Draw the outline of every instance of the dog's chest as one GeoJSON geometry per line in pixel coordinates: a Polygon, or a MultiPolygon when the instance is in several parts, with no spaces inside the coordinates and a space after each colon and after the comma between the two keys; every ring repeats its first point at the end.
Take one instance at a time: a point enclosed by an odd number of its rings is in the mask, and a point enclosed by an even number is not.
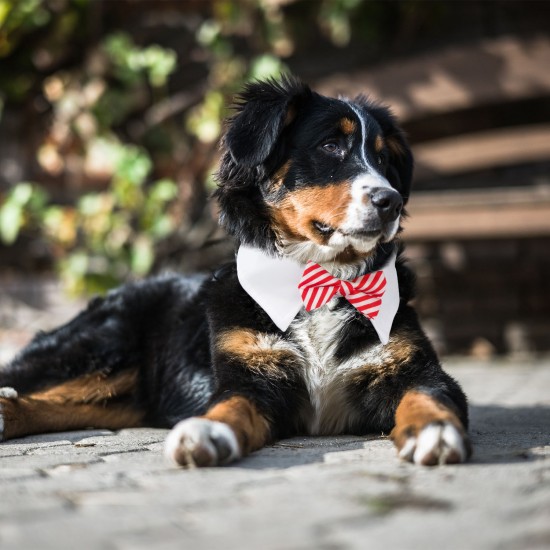
{"type": "Polygon", "coordinates": [[[309,393],[311,407],[303,413],[303,418],[309,433],[318,435],[342,433],[348,431],[360,419],[360,411],[350,402],[348,385],[352,376],[365,366],[365,362],[374,357],[379,351],[379,345],[369,349],[366,353],[354,354],[344,361],[338,359],[336,352],[341,338],[354,313],[347,308],[335,310],[333,303],[295,320],[291,326],[293,339],[298,345],[303,356],[303,378],[309,393]]]}

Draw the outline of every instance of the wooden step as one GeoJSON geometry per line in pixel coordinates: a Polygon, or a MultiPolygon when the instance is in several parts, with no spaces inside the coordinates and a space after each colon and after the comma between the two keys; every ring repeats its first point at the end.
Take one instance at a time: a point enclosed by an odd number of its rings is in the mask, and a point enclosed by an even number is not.
{"type": "Polygon", "coordinates": [[[417,180],[423,180],[469,172],[496,167],[550,160],[550,123],[533,125],[479,132],[441,139],[433,142],[424,142],[413,147],[416,164],[415,176],[417,180]]]}
{"type": "Polygon", "coordinates": [[[521,237],[550,236],[550,184],[538,186],[454,191],[424,192],[413,194],[407,208],[410,216],[404,223],[404,239],[410,241],[428,241],[432,240],[521,237]]]}

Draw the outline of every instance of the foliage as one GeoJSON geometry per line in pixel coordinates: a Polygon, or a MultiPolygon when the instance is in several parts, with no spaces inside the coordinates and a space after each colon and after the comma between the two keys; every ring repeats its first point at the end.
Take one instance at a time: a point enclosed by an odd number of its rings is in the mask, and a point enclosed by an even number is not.
{"type": "Polygon", "coordinates": [[[193,228],[204,216],[205,189],[212,185],[212,173],[227,103],[245,80],[274,76],[286,70],[285,60],[294,54],[307,32],[318,33],[338,48],[348,44],[362,20],[367,31],[377,26],[380,19],[369,1],[357,0],[322,0],[315,2],[264,0],[236,2],[227,0],[145,2],[78,0],[0,0],[0,106],[6,111],[33,119],[24,140],[33,144],[33,158],[18,159],[19,164],[27,166],[23,183],[0,181],[0,240],[6,246],[18,246],[20,234],[38,235],[47,242],[58,269],[72,292],[101,291],[133,275],[140,276],[150,272],[164,240],[175,232],[184,244],[179,249],[199,248],[204,242],[192,242],[193,228]],[[152,36],[149,30],[158,20],[166,21],[152,36]],[[356,17],[362,8],[363,19],[356,17]]]}
{"type": "MultiPolygon", "coordinates": [[[[166,178],[150,181],[153,164],[150,154],[143,148],[123,141],[112,129],[143,101],[139,93],[147,83],[152,89],[164,87],[176,66],[175,52],[154,45],[139,49],[128,34],[115,32],[105,38],[96,53],[101,57],[94,70],[58,71],[42,81],[43,94],[52,107],[50,129],[37,152],[37,160],[46,174],[55,176],[63,173],[69,161],[80,160],[85,176],[105,181],[104,189],[97,192],[84,192],[72,205],[55,204],[39,185],[26,182],[15,185],[5,197],[0,207],[0,240],[12,246],[21,230],[41,231],[58,260],[58,268],[69,290],[75,293],[103,291],[130,276],[147,274],[153,265],[155,244],[172,232],[175,224],[168,207],[177,196],[177,184],[166,178]],[[64,153],[69,148],[76,152],[64,153]]],[[[26,25],[37,2],[12,5],[21,27],[26,25]]],[[[7,30],[21,28],[12,24],[7,30]]]]}
{"type": "Polygon", "coordinates": [[[104,192],[83,194],[74,206],[61,206],[48,203],[46,193],[37,186],[29,183],[18,184],[9,193],[0,207],[0,236],[5,243],[13,245],[21,228],[41,228],[52,244],[61,254],[59,268],[69,291],[76,293],[101,291],[128,277],[132,273],[139,276],[148,273],[153,263],[154,255],[154,245],[174,230],[174,221],[166,209],[177,193],[177,187],[173,181],[166,179],[157,180],[145,188],[144,181],[150,170],[151,162],[146,154],[134,147],[111,144],[118,158],[111,187],[104,192]]]}
{"type": "Polygon", "coordinates": [[[0,236],[4,243],[12,245],[15,242],[21,228],[29,222],[29,220],[40,216],[43,211],[46,198],[45,193],[30,183],[24,182],[14,187],[6,197],[0,207],[0,236]]]}

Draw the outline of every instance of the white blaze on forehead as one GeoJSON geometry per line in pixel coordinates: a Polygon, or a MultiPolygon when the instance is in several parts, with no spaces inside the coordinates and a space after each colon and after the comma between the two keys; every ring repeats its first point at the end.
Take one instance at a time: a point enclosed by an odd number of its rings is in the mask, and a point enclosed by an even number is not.
{"type": "Polygon", "coordinates": [[[372,189],[378,187],[393,189],[387,179],[370,163],[366,153],[367,147],[366,147],[368,135],[366,122],[363,114],[354,104],[347,103],[356,115],[360,123],[360,145],[361,157],[365,170],[362,174],[358,175],[352,182],[352,199],[351,203],[359,204],[364,200],[365,193],[368,189],[372,189]]]}
{"type": "Polygon", "coordinates": [[[361,143],[360,151],[361,149],[361,157],[366,168],[368,172],[377,173],[376,169],[370,163],[367,157],[366,152],[366,144],[368,135],[367,130],[366,122],[363,114],[356,106],[351,103],[348,103],[349,106],[353,111],[359,120],[360,124],[361,133],[360,137],[361,143]]]}
{"type": "MultiPolygon", "coordinates": [[[[371,189],[378,188],[394,189],[386,178],[370,163],[366,153],[367,147],[366,147],[368,135],[366,122],[364,114],[353,103],[348,102],[349,106],[358,118],[360,125],[360,144],[361,158],[365,171],[354,178],[351,182],[351,196],[346,217],[342,227],[344,231],[359,227],[364,223],[365,201],[366,196],[371,189]]],[[[399,225],[399,221],[400,217],[398,217],[391,232],[392,237],[395,233],[399,225]]]]}

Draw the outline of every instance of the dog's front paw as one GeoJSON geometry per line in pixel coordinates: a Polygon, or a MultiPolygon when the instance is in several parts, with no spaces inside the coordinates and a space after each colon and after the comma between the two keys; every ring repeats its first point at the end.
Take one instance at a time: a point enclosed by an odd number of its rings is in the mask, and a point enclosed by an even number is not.
{"type": "Polygon", "coordinates": [[[472,452],[469,440],[466,434],[462,429],[447,421],[436,421],[419,428],[413,427],[406,428],[401,436],[394,439],[398,449],[398,454],[400,458],[417,464],[430,466],[440,464],[450,464],[461,463],[467,460],[472,452]]]}
{"type": "Polygon", "coordinates": [[[177,423],[168,436],[165,447],[165,453],[167,457],[182,466],[215,466],[227,464],[241,457],[238,441],[231,427],[224,423],[201,418],[190,418],[177,423]]]}
{"type": "Polygon", "coordinates": [[[18,399],[18,395],[15,389],[8,387],[0,387],[0,441],[2,441],[6,438],[4,436],[6,422],[13,414],[12,410],[13,406],[13,402],[18,399]]]}

